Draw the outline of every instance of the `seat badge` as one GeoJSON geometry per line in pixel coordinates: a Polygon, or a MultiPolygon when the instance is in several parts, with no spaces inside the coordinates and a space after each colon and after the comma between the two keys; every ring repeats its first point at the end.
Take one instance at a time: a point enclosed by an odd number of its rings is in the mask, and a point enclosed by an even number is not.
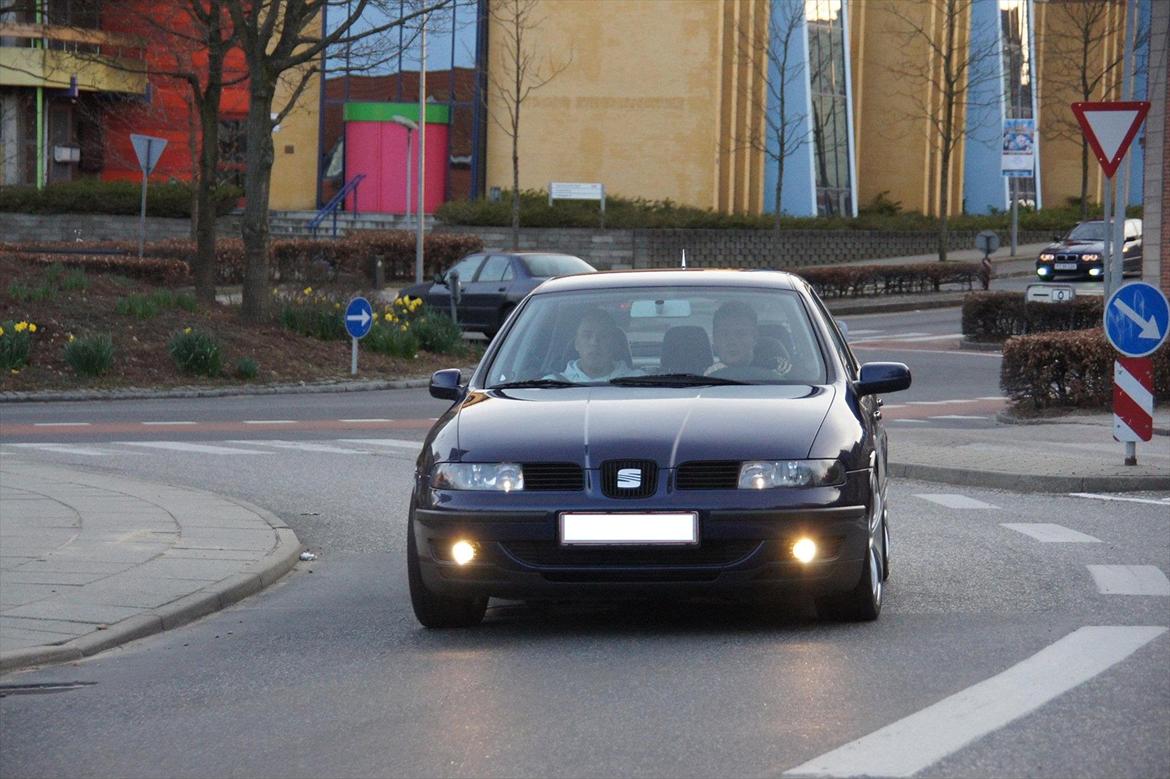
{"type": "Polygon", "coordinates": [[[642,477],[641,470],[636,468],[626,468],[624,469],[619,469],[617,475],[617,485],[619,489],[636,489],[640,487],[642,483],[642,477]]]}

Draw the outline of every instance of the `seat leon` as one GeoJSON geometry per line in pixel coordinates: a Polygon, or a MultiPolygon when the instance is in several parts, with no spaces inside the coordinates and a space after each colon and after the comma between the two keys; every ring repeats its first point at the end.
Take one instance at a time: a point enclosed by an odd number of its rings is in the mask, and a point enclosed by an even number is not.
{"type": "Polygon", "coordinates": [[[890,522],[887,506],[887,438],[881,423],[880,394],[908,388],[911,372],[901,363],[858,364],[832,318],[809,286],[797,276],[775,271],[667,270],[608,272],[555,279],[542,284],[520,304],[467,381],[454,368],[433,374],[430,392],[454,402],[429,431],[417,463],[408,521],[408,574],[414,614],[427,627],[470,626],[482,620],[489,598],[564,600],[636,596],[673,597],[716,594],[735,599],[795,592],[814,597],[819,614],[837,619],[877,619],[889,570],[890,522]]]}

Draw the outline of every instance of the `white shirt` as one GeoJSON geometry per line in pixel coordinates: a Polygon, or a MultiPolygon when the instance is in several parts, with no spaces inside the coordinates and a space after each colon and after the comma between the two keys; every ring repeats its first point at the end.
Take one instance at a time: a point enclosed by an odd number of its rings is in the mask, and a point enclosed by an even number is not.
{"type": "Polygon", "coordinates": [[[544,377],[550,379],[560,379],[575,383],[600,382],[624,376],[636,375],[640,373],[619,361],[615,365],[614,369],[608,373],[600,376],[591,376],[585,373],[579,366],[579,360],[571,360],[564,370],[558,374],[550,374],[544,377]]]}

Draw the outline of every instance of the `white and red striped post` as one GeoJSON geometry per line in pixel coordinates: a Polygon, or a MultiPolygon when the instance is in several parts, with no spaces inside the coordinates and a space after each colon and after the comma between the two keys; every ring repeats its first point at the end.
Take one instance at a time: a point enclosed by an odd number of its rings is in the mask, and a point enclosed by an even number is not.
{"type": "Polygon", "coordinates": [[[1119,356],[1115,359],[1113,400],[1114,420],[1114,439],[1126,444],[1125,465],[1136,465],[1136,441],[1151,441],[1153,429],[1154,387],[1152,357],[1138,358],[1119,356]]]}

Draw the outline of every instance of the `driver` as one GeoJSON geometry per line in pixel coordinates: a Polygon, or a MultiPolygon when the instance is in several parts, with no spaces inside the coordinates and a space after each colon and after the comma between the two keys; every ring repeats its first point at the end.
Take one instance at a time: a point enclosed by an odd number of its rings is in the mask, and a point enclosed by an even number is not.
{"type": "Polygon", "coordinates": [[[632,375],[636,372],[624,363],[620,346],[622,333],[609,315],[600,309],[588,309],[580,320],[573,343],[579,358],[569,361],[562,373],[546,377],[581,383],[605,381],[619,377],[632,375]]]}
{"type": "Polygon", "coordinates": [[[717,361],[705,371],[705,375],[721,374],[728,378],[774,378],[791,370],[791,362],[782,344],[774,341],[768,345],[781,353],[774,355],[773,367],[764,367],[754,362],[759,344],[757,314],[751,306],[741,301],[727,301],[717,310],[713,319],[713,349],[717,361]]]}

